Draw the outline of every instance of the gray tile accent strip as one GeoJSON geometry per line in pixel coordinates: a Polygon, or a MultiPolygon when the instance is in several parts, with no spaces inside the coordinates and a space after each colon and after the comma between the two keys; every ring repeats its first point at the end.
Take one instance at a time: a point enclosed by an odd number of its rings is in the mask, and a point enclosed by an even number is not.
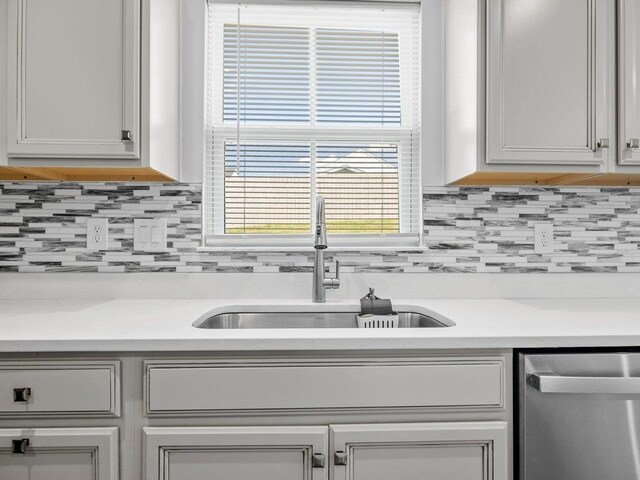
{"type": "MultiPolygon", "coordinates": [[[[200,251],[202,194],[200,184],[42,183],[0,182],[0,272],[307,272],[312,270],[312,252],[262,252],[200,251]],[[133,218],[167,218],[168,252],[158,253],[133,251],[133,218]],[[86,248],[86,220],[90,217],[109,218],[109,251],[89,252],[86,248]]],[[[428,187],[423,190],[424,225],[424,244],[428,249],[370,252],[328,252],[328,261],[341,260],[346,272],[640,272],[640,188],[602,188],[428,187]],[[533,252],[533,226],[534,222],[552,222],[555,230],[554,252],[545,256],[533,252]]]]}

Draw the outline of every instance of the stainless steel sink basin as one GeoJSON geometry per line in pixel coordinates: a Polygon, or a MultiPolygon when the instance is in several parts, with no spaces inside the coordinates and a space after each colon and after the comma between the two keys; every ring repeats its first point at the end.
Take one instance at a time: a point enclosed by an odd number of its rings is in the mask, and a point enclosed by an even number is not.
{"type": "MultiPolygon", "coordinates": [[[[321,312],[226,312],[203,318],[196,321],[193,326],[197,328],[210,329],[272,329],[295,328],[357,328],[356,312],[344,312],[325,311],[321,312]]],[[[455,324],[446,318],[436,315],[432,316],[425,314],[405,311],[399,313],[399,328],[437,328],[454,326],[455,324]]]]}

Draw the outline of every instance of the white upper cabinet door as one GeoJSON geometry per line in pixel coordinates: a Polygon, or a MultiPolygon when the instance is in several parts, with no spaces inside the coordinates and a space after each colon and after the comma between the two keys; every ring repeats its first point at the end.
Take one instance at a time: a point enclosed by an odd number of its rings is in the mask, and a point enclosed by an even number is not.
{"type": "Polygon", "coordinates": [[[145,446],[145,480],[264,480],[268,479],[287,480],[328,480],[328,461],[326,457],[328,445],[328,427],[219,427],[161,428],[144,428],[145,446]]]}
{"type": "Polygon", "coordinates": [[[119,480],[118,443],[118,428],[72,428],[30,429],[0,429],[0,479],[7,480],[119,480]]]}
{"type": "Polygon", "coordinates": [[[8,135],[7,144],[9,157],[26,158],[110,158],[135,159],[139,157],[140,17],[140,0],[9,0],[8,99],[8,135]]]}
{"type": "Polygon", "coordinates": [[[333,480],[508,480],[507,433],[507,424],[503,422],[461,423],[386,424],[354,425],[338,425],[330,427],[331,444],[334,451],[332,462],[333,480]]]}
{"type": "Polygon", "coordinates": [[[615,155],[615,3],[610,0],[487,0],[487,164],[551,165],[606,165],[615,155]]]}
{"type": "Polygon", "coordinates": [[[640,86],[638,80],[640,73],[640,3],[636,0],[620,0],[619,7],[619,77],[619,157],[618,165],[640,165],[640,86]]]}

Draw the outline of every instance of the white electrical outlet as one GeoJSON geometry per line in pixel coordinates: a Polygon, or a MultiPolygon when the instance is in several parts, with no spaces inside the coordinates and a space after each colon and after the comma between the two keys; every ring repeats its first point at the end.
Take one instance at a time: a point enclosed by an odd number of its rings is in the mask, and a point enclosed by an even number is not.
{"type": "Polygon", "coordinates": [[[553,245],[554,237],[553,224],[549,223],[536,223],[534,226],[534,252],[538,254],[553,253],[554,249],[553,245]]]}
{"type": "Polygon", "coordinates": [[[87,221],[87,249],[93,251],[108,250],[108,219],[104,218],[89,218],[87,221]]]}
{"type": "Polygon", "coordinates": [[[138,251],[157,252],[161,252],[166,251],[167,232],[167,224],[166,219],[134,219],[134,250],[138,251]]]}

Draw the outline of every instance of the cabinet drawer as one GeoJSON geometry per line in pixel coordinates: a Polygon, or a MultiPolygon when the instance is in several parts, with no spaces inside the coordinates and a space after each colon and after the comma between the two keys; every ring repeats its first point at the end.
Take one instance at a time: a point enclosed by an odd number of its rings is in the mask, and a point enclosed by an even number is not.
{"type": "Polygon", "coordinates": [[[199,361],[146,361],[146,408],[149,415],[194,414],[211,414],[244,411],[286,411],[359,409],[430,408],[503,408],[505,367],[503,357],[464,359],[439,358],[402,360],[294,361],[229,362],[199,361]]]}
{"type": "Polygon", "coordinates": [[[119,416],[120,365],[118,361],[93,361],[73,362],[44,361],[40,362],[0,362],[0,417],[82,416],[119,416]]]}

